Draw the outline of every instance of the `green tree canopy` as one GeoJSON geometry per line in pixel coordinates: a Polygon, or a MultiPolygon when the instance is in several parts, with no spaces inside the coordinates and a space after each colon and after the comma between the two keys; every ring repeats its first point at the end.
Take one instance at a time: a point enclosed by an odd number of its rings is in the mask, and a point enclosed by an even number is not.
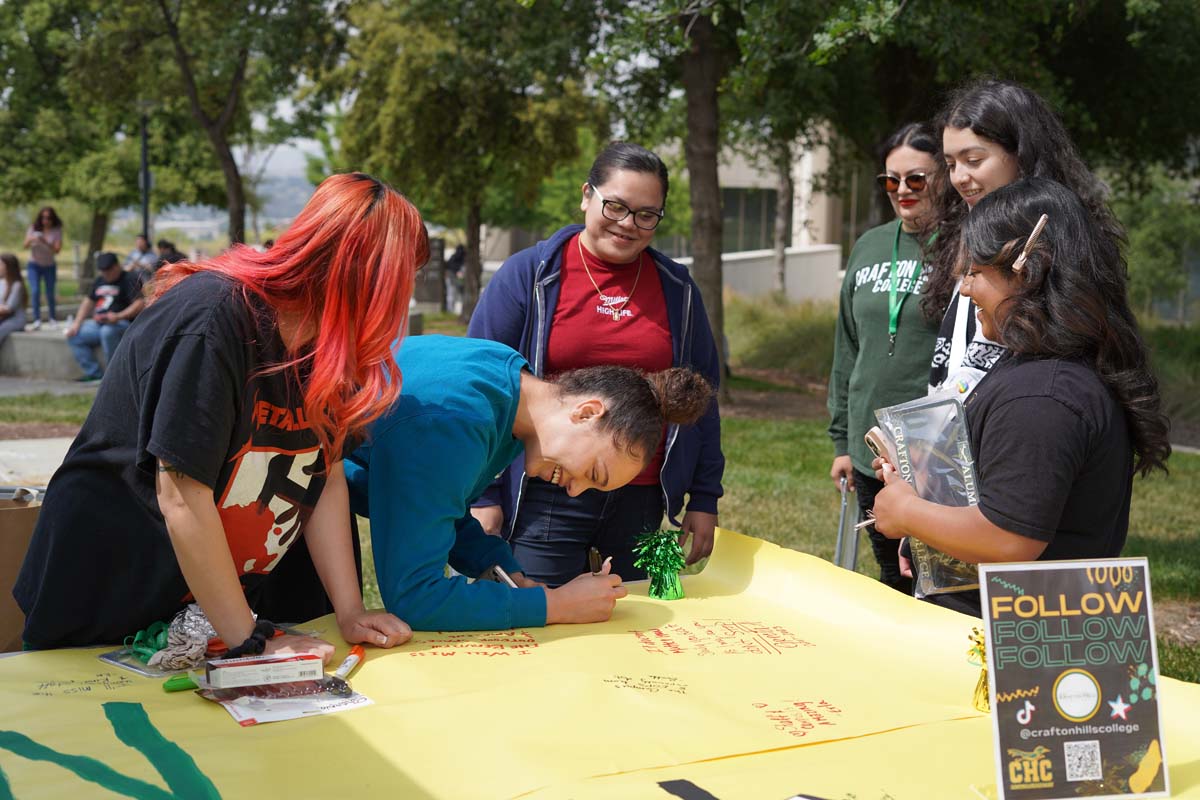
{"type": "MultiPolygon", "coordinates": [[[[13,0],[0,5],[0,74],[5,75],[5,91],[0,94],[0,183],[5,187],[5,202],[38,204],[53,199],[75,199],[91,210],[88,258],[84,270],[86,276],[92,252],[102,247],[110,212],[138,202],[140,149],[138,117],[123,84],[114,86],[93,82],[94,37],[101,23],[103,4],[68,0],[13,0]]],[[[167,104],[152,117],[149,129],[149,159],[155,179],[154,205],[220,201],[220,177],[214,162],[199,145],[187,115],[176,105],[167,104]]]]}
{"type": "Polygon", "coordinates": [[[426,215],[447,224],[465,223],[468,240],[463,315],[469,316],[477,299],[480,273],[479,228],[483,221],[506,225],[535,203],[541,183],[557,164],[577,154],[576,129],[594,124],[598,112],[583,88],[584,61],[598,24],[590,1],[564,0],[558,9],[541,3],[532,7],[478,0],[417,0],[403,4],[369,1],[350,9],[349,21],[356,33],[350,44],[348,61],[331,81],[354,98],[341,132],[347,162],[387,179],[410,196],[426,215]],[[508,207],[494,199],[508,198],[508,207]]]}

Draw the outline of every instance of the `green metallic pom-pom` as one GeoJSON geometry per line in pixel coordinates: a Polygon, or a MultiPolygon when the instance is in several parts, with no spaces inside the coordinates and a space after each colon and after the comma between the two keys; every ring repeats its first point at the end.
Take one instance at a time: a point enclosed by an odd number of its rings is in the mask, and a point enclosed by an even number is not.
{"type": "Polygon", "coordinates": [[[681,599],[684,595],[683,588],[679,578],[679,573],[685,566],[684,552],[678,541],[679,532],[669,530],[659,530],[636,535],[633,549],[637,556],[635,566],[645,569],[650,580],[649,595],[654,598],[668,600],[681,599]]]}

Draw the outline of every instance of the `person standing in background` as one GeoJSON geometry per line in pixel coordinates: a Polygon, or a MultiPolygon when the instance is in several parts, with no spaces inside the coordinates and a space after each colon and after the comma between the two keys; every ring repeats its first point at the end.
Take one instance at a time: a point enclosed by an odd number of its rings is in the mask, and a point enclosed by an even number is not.
{"type": "MultiPolygon", "coordinates": [[[[930,279],[922,248],[934,237],[935,197],[946,190],[936,129],[929,123],[909,123],[896,130],[880,147],[884,171],[876,177],[897,218],[864,233],[855,244],[848,260],[839,302],[833,366],[829,384],[828,407],[831,419],[829,431],[836,452],[829,475],[838,489],[844,478],[848,489],[855,491],[860,510],[865,514],[883,483],[875,478],[871,465],[873,457],[862,437],[875,423],[874,410],[924,395],[928,366],[945,298],[932,315],[909,297],[923,293],[930,279]]],[[[896,544],[871,529],[869,535],[882,582],[902,592],[911,593],[912,579],[901,574],[896,544]]]]}
{"type": "Polygon", "coordinates": [[[48,312],[48,327],[53,328],[57,326],[56,305],[56,257],[62,247],[62,222],[51,205],[39,210],[26,234],[23,246],[30,249],[30,259],[27,265],[27,278],[31,288],[33,319],[30,325],[31,331],[41,328],[40,306],[41,284],[45,283],[48,312]]]}
{"type": "Polygon", "coordinates": [[[167,264],[177,263],[186,259],[185,255],[177,250],[176,245],[171,241],[164,239],[159,239],[156,246],[158,254],[154,270],[156,271],[167,264]]]}
{"type": "Polygon", "coordinates": [[[465,265],[466,255],[465,247],[460,243],[455,248],[450,257],[445,261],[446,310],[457,314],[461,311],[462,299],[462,270],[465,265]]]}

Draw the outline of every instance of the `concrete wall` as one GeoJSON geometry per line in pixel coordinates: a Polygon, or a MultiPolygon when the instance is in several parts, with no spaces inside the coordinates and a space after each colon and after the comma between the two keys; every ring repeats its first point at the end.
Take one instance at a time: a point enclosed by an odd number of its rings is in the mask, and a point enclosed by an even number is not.
{"type": "MultiPolygon", "coordinates": [[[[57,330],[43,330],[32,332],[13,332],[0,345],[0,375],[53,380],[75,380],[83,375],[72,354],[61,327],[57,330]]],[[[409,311],[409,335],[420,335],[423,331],[423,315],[416,311],[409,311]]],[[[106,365],[102,348],[96,347],[95,352],[101,364],[106,365]]]]}
{"type": "MultiPolygon", "coordinates": [[[[792,301],[836,301],[841,287],[842,254],[840,245],[810,245],[786,248],[787,266],[785,276],[786,294],[792,301]]],[[[748,297],[765,295],[774,290],[775,273],[774,250],[759,250],[722,254],[724,288],[748,297]]],[[[482,281],[484,287],[502,264],[498,261],[484,262],[482,281]]],[[[692,260],[689,256],[676,260],[691,269],[692,260]]]]}
{"type": "MultiPolygon", "coordinates": [[[[810,245],[786,249],[787,263],[785,277],[786,295],[793,301],[815,300],[820,301],[836,301],[841,285],[840,271],[842,267],[841,247],[837,245],[810,245]]],[[[775,280],[774,250],[759,250],[724,254],[722,258],[724,288],[748,297],[765,295],[774,290],[775,280]]],[[[690,267],[692,258],[682,258],[678,261],[690,267]]]]}
{"type": "MultiPolygon", "coordinates": [[[[61,327],[59,330],[44,330],[33,332],[13,332],[0,345],[0,374],[50,380],[74,380],[82,376],[82,372],[70,351],[61,327]]],[[[95,351],[99,362],[104,366],[105,360],[102,348],[96,347],[95,351]]],[[[60,323],[64,328],[66,323],[60,323]]]]}

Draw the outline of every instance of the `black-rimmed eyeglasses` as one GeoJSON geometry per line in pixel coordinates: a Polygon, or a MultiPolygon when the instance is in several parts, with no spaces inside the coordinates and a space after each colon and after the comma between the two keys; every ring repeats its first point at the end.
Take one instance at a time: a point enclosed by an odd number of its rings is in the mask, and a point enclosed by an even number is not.
{"type": "Polygon", "coordinates": [[[594,194],[602,203],[601,212],[607,220],[621,222],[632,214],[635,226],[644,230],[654,230],[665,216],[665,211],[645,209],[634,211],[624,204],[617,201],[608,200],[603,197],[595,186],[589,183],[594,194]]]}
{"type": "MultiPolygon", "coordinates": [[[[903,178],[904,182],[911,191],[916,192],[923,191],[927,186],[928,182],[926,173],[911,173],[903,178]]],[[[886,192],[891,193],[898,191],[901,181],[900,177],[887,173],[876,175],[876,179],[881,188],[886,192]]]]}

